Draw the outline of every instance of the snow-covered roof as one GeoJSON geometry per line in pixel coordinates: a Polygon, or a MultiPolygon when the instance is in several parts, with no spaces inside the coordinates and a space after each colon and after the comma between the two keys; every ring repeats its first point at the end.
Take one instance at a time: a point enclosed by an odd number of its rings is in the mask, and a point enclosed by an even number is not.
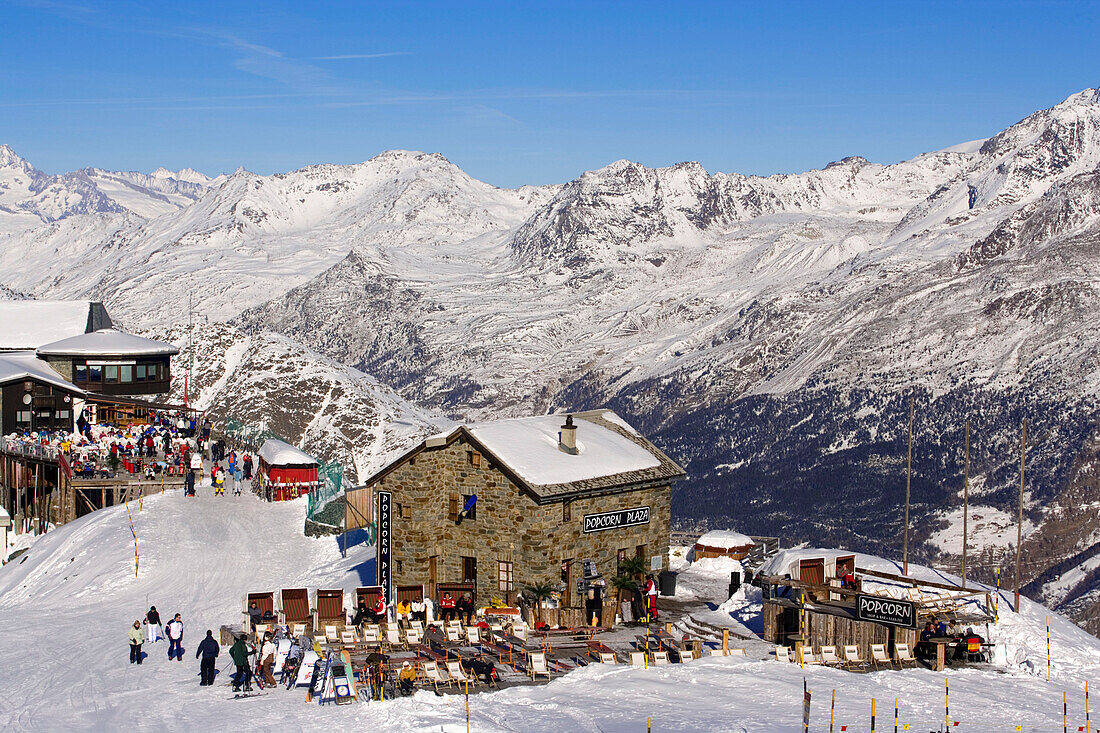
{"type": "Polygon", "coordinates": [[[16,381],[28,378],[33,378],[50,385],[78,394],[84,394],[84,391],[74,386],[42,360],[38,359],[32,351],[13,351],[0,353],[0,384],[16,381]]]}
{"type": "Polygon", "coordinates": [[[376,473],[365,483],[372,484],[419,451],[443,447],[463,437],[485,454],[487,458],[540,500],[657,482],[671,483],[685,476],[685,471],[621,418],[607,409],[572,413],[576,430],[576,456],[559,449],[559,432],[567,418],[566,414],[506,419],[460,426],[449,432],[431,436],[422,444],[376,473]]]}
{"type": "Polygon", "coordinates": [[[96,325],[110,325],[110,320],[101,304],[89,301],[74,301],[4,300],[0,304],[0,349],[34,349],[44,344],[88,332],[96,325]]]}
{"type": "Polygon", "coordinates": [[[567,483],[656,467],[660,465],[659,459],[648,450],[617,432],[583,419],[575,420],[577,455],[571,455],[559,449],[558,433],[565,420],[565,415],[556,414],[544,416],[510,419],[471,425],[466,428],[477,440],[521,477],[533,484],[541,485],[567,483]]]}
{"type": "Polygon", "coordinates": [[[41,356],[150,356],[179,354],[179,349],[171,344],[134,335],[108,328],[67,338],[39,347],[37,353],[41,356]]]}
{"type": "Polygon", "coordinates": [[[697,541],[697,544],[709,547],[726,549],[753,546],[755,543],[752,538],[742,533],[731,530],[711,530],[702,535],[697,541]]]}
{"type": "Polygon", "coordinates": [[[268,439],[259,450],[258,454],[267,464],[283,466],[292,465],[318,465],[318,461],[301,450],[283,441],[276,439],[268,439]]]}

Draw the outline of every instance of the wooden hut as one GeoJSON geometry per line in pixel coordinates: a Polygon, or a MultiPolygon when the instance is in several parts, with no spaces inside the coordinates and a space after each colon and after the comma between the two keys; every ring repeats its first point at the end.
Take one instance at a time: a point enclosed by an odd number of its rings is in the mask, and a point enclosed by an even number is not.
{"type": "Polygon", "coordinates": [[[305,494],[321,485],[318,472],[320,462],[297,448],[277,439],[268,439],[258,451],[258,475],[264,490],[264,495],[268,500],[277,501],[294,499],[305,494]]]}
{"type": "Polygon", "coordinates": [[[311,624],[313,620],[313,614],[309,605],[309,594],[307,588],[299,588],[295,589],[281,589],[281,607],[280,618],[281,622],[288,625],[297,623],[304,624],[311,624]]]}
{"type": "Polygon", "coordinates": [[[318,589],[316,593],[315,612],[315,628],[321,628],[326,625],[334,625],[343,626],[348,622],[344,605],[344,591],[340,589],[318,589]]]}
{"type": "Polygon", "coordinates": [[[712,530],[701,536],[694,545],[694,559],[726,557],[738,560],[744,559],[755,545],[755,541],[750,537],[739,532],[728,530],[712,530]]]}

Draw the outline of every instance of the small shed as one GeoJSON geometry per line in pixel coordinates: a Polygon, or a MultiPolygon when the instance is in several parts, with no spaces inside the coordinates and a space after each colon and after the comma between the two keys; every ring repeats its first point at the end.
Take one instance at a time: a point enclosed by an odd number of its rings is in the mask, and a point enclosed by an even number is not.
{"type": "Polygon", "coordinates": [[[707,558],[727,557],[739,560],[744,559],[755,545],[755,541],[750,537],[739,532],[728,530],[712,530],[702,535],[696,542],[694,546],[694,556],[696,560],[707,558]]]}
{"type": "Polygon", "coordinates": [[[344,589],[318,589],[316,597],[316,627],[320,628],[326,625],[344,625],[347,620],[346,612],[344,606],[344,589]]]}
{"type": "Polygon", "coordinates": [[[278,439],[268,439],[258,451],[259,464],[258,472],[265,497],[274,501],[295,499],[320,486],[319,475],[319,461],[295,447],[278,439]]]}

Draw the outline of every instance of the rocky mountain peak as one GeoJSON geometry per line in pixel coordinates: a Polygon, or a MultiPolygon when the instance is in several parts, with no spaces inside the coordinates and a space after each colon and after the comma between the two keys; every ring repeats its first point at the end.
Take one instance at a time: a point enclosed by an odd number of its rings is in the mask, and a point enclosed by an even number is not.
{"type": "Polygon", "coordinates": [[[0,168],[14,168],[29,172],[35,168],[20,156],[7,144],[0,144],[0,168]]]}

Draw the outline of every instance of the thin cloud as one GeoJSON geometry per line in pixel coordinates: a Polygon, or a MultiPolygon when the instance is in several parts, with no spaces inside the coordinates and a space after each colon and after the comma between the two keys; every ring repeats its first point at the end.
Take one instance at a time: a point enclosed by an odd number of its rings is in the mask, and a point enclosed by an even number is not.
{"type": "Polygon", "coordinates": [[[328,56],[312,57],[312,60],[342,60],[388,58],[389,57],[414,55],[410,52],[384,52],[382,53],[354,54],[332,55],[328,56]]]}

